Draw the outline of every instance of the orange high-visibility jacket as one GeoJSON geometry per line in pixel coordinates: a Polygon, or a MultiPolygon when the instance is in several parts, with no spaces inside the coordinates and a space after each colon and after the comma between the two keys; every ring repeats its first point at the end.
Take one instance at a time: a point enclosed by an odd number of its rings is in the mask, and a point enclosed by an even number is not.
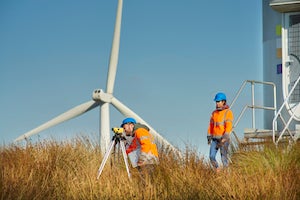
{"type": "Polygon", "coordinates": [[[213,138],[219,139],[223,138],[225,139],[229,139],[230,134],[232,130],[233,119],[233,115],[232,111],[228,108],[221,110],[217,110],[213,111],[210,118],[210,122],[208,128],[208,136],[210,136],[213,138]]]}
{"type": "Polygon", "coordinates": [[[156,144],[154,143],[154,139],[152,135],[149,133],[149,129],[147,126],[137,123],[134,128],[133,133],[134,131],[134,138],[129,146],[126,150],[127,155],[128,154],[131,152],[140,148],[141,152],[149,155],[154,155],[152,156],[158,157],[158,152],[156,144]]]}

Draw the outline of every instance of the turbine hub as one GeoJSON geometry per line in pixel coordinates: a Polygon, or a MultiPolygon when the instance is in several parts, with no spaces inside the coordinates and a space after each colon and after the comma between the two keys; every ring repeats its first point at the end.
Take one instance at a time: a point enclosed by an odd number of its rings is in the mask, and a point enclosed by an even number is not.
{"type": "Polygon", "coordinates": [[[107,103],[111,103],[112,95],[104,92],[102,89],[95,89],[93,93],[92,97],[94,101],[101,101],[107,103]]]}

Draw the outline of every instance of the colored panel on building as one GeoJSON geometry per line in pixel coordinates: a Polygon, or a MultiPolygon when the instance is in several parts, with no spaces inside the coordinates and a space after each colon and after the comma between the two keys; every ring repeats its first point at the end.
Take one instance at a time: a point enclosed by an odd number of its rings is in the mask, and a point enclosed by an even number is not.
{"type": "Polygon", "coordinates": [[[282,74],[282,64],[278,64],[277,67],[277,74],[282,74]]]}
{"type": "Polygon", "coordinates": [[[277,36],[281,36],[281,34],[282,26],[280,25],[276,25],[276,34],[277,36]]]}
{"type": "Polygon", "coordinates": [[[282,48],[277,48],[276,50],[276,54],[277,58],[282,58],[282,48]]]}

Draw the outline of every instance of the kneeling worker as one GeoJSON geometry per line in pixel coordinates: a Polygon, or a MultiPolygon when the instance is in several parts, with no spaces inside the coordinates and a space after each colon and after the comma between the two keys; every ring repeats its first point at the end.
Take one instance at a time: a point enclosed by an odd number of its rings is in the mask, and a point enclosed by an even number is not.
{"type": "Polygon", "coordinates": [[[128,154],[133,153],[137,153],[137,168],[140,172],[141,171],[145,168],[148,170],[152,171],[153,166],[154,164],[158,164],[158,152],[156,144],[154,143],[154,139],[152,135],[150,134],[149,130],[150,130],[146,125],[138,123],[135,122],[137,121],[133,118],[125,118],[122,123],[121,126],[126,134],[126,136],[130,136],[134,138],[132,139],[131,143],[127,146],[126,147],[126,153],[128,154]]]}

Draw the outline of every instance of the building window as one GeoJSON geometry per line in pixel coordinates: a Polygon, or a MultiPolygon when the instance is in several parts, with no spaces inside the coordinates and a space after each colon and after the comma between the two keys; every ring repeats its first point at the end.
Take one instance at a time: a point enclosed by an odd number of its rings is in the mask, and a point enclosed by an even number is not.
{"type": "MultiPolygon", "coordinates": [[[[290,91],[294,86],[297,79],[299,78],[300,74],[300,14],[296,14],[294,15],[290,15],[289,17],[288,38],[288,55],[289,55],[292,62],[289,66],[289,79],[290,81],[288,86],[289,90],[290,91]]],[[[299,82],[295,89],[290,98],[290,103],[299,103],[300,101],[300,84],[299,82]]]]}

